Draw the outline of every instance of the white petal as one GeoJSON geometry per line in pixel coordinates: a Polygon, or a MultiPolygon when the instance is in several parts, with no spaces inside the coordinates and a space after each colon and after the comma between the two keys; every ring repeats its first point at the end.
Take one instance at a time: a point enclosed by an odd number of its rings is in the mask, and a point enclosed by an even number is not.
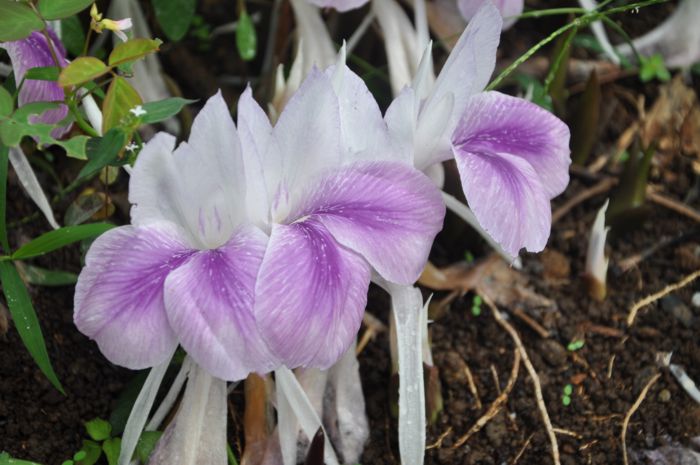
{"type": "Polygon", "coordinates": [[[9,152],[9,160],[13,167],[18,179],[29,196],[32,199],[43,214],[53,229],[57,229],[60,227],[56,221],[49,202],[37,178],[20,146],[16,147],[10,147],[9,152]]]}

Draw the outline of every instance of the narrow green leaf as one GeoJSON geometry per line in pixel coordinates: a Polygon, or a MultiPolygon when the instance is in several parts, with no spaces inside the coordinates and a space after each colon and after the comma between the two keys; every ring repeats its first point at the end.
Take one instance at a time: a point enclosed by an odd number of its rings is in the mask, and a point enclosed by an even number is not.
{"type": "Polygon", "coordinates": [[[138,93],[125,78],[118,76],[111,83],[108,89],[103,105],[103,119],[102,132],[106,133],[114,127],[123,125],[123,119],[130,114],[130,110],[142,104],[142,99],[138,93]]]}
{"type": "Polygon", "coordinates": [[[90,6],[95,0],[40,0],[38,4],[38,9],[45,20],[53,20],[62,19],[76,14],[90,6]]]}
{"type": "Polygon", "coordinates": [[[107,421],[100,418],[96,418],[85,423],[86,430],[88,434],[93,440],[98,441],[103,441],[109,438],[111,434],[112,428],[111,424],[107,421]]]}
{"type": "Polygon", "coordinates": [[[141,106],[146,113],[141,118],[142,123],[147,124],[151,124],[164,121],[177,114],[181,111],[184,106],[196,102],[196,100],[192,100],[176,97],[153,102],[146,103],[141,106]]]}
{"type": "Polygon", "coordinates": [[[120,128],[113,128],[100,138],[93,138],[88,141],[87,148],[88,163],[82,169],[78,176],[78,179],[84,179],[95,174],[104,167],[117,161],[119,155],[126,143],[126,135],[120,128]]]}
{"type": "Polygon", "coordinates": [[[162,41],[158,39],[153,39],[137,38],[117,45],[110,54],[108,60],[108,64],[113,67],[125,63],[139,59],[151,53],[158,51],[162,41]]]}
{"type": "Polygon", "coordinates": [[[14,0],[0,0],[0,42],[20,40],[28,36],[34,31],[40,30],[44,28],[44,23],[38,15],[32,10],[30,6],[23,2],[18,2],[14,0]]]}
{"type": "Polygon", "coordinates": [[[586,87],[583,93],[575,104],[571,124],[571,135],[572,159],[573,163],[580,166],[584,165],[592,152],[598,139],[598,130],[602,100],[602,91],[597,77],[597,73],[593,70],[586,84],[586,87]]]}
{"type": "Polygon", "coordinates": [[[65,47],[69,53],[76,57],[82,54],[86,38],[85,32],[78,16],[71,16],[61,20],[61,38],[65,47]]]}
{"type": "Polygon", "coordinates": [[[14,105],[14,101],[12,95],[6,90],[2,87],[0,87],[0,117],[6,117],[12,114],[13,109],[14,105]]]}
{"type": "Polygon", "coordinates": [[[46,67],[40,67],[30,68],[26,73],[24,77],[25,80],[57,81],[60,73],[60,69],[55,66],[50,66],[46,67]]]}
{"type": "Polygon", "coordinates": [[[77,282],[78,276],[74,273],[65,271],[45,269],[45,268],[29,265],[17,260],[16,265],[24,281],[30,284],[35,285],[51,287],[73,285],[77,282]]]}
{"type": "Polygon", "coordinates": [[[121,438],[112,438],[103,442],[102,447],[106,457],[109,465],[117,465],[120,453],[121,447],[121,438]]]}
{"type": "Polygon", "coordinates": [[[196,0],[151,0],[157,20],[167,37],[172,41],[179,41],[185,36],[192,22],[194,16],[196,4],[196,0]]]}
{"type": "Polygon", "coordinates": [[[146,464],[158,440],[159,440],[163,433],[159,431],[144,431],[141,435],[136,446],[136,455],[141,462],[142,463],[146,464]]]}
{"type": "Polygon", "coordinates": [[[95,79],[107,73],[110,69],[105,63],[98,59],[93,57],[79,57],[62,70],[59,76],[58,83],[63,87],[78,85],[95,79]]]}
{"type": "Polygon", "coordinates": [[[7,201],[6,197],[7,179],[9,155],[9,151],[8,147],[4,146],[0,142],[0,245],[4,253],[9,253],[10,249],[7,236],[6,223],[6,207],[7,201]]]}
{"type": "Polygon", "coordinates": [[[16,250],[11,256],[13,260],[23,260],[42,255],[81,240],[96,237],[115,226],[107,223],[92,223],[81,225],[63,227],[43,234],[16,250]]]}
{"type": "Polygon", "coordinates": [[[252,20],[245,10],[240,14],[236,30],[236,44],[241,58],[245,61],[249,61],[255,58],[257,49],[257,38],[255,29],[252,20]]]}
{"type": "Polygon", "coordinates": [[[27,290],[14,264],[8,261],[1,261],[0,266],[0,278],[9,310],[19,334],[26,348],[41,370],[56,389],[65,394],[62,386],[51,364],[39,323],[27,290]]]}

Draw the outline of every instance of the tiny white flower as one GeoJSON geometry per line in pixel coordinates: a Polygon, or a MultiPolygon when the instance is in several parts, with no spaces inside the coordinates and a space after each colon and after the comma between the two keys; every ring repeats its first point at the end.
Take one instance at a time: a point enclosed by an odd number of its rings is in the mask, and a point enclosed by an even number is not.
{"type": "Polygon", "coordinates": [[[132,142],[130,144],[125,147],[125,150],[129,152],[133,152],[139,148],[140,147],[139,145],[132,142]]]}
{"type": "Polygon", "coordinates": [[[145,111],[141,105],[137,105],[137,106],[129,110],[134,116],[139,117],[144,115],[148,112],[145,111]]]}

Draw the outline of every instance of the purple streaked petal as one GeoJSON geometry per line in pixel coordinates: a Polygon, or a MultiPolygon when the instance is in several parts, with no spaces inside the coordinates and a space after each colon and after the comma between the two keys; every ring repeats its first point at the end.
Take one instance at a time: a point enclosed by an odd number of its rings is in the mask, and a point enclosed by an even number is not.
{"type": "Polygon", "coordinates": [[[384,279],[403,284],[412,284],[417,279],[425,265],[434,237],[442,227],[445,209],[440,193],[433,183],[425,175],[405,164],[393,162],[361,162],[334,171],[317,181],[304,197],[295,219],[309,215],[327,228],[340,244],[362,255],[384,279]]]}
{"type": "Polygon", "coordinates": [[[326,369],[336,362],[349,347],[360,326],[365,307],[370,277],[370,268],[363,258],[338,244],[324,226],[313,218],[289,225],[273,225],[272,232],[256,284],[254,313],[264,339],[283,364],[289,367],[305,366],[326,369]]]}
{"type": "Polygon", "coordinates": [[[552,198],[560,194],[568,185],[569,179],[570,152],[569,147],[570,132],[566,125],[551,113],[528,101],[496,92],[484,92],[469,99],[458,127],[452,137],[452,145],[457,148],[456,155],[460,152],[498,154],[505,153],[521,158],[533,167],[548,198],[552,198]]]}
{"type": "Polygon", "coordinates": [[[332,8],[340,12],[345,12],[350,10],[360,8],[369,1],[367,0],[307,0],[311,3],[321,8],[332,8]]]}
{"type": "Polygon", "coordinates": [[[177,345],[177,341],[168,321],[164,305],[163,292],[165,279],[170,272],[182,264],[192,253],[184,242],[178,229],[170,223],[160,223],[141,228],[126,226],[113,229],[99,237],[92,245],[86,257],[86,264],[81,272],[76,286],[74,320],[79,330],[96,341],[105,357],[114,363],[132,369],[142,369],[162,362],[171,355],[177,345]]]}
{"type": "MultiPolygon", "coordinates": [[[[28,70],[35,67],[44,67],[56,65],[51,54],[47,40],[41,32],[34,32],[24,39],[0,44],[0,47],[5,48],[10,58],[14,71],[15,80],[19,84],[28,70]]],[[[20,91],[18,101],[20,106],[35,102],[63,102],[65,98],[64,90],[55,82],[27,80],[20,91]]],[[[30,122],[36,123],[53,124],[60,122],[68,115],[68,107],[62,104],[59,108],[47,110],[41,115],[30,117],[30,122]]],[[[64,48],[53,32],[49,30],[58,60],[61,66],[67,66],[64,48]]],[[[52,131],[52,137],[59,138],[70,129],[70,125],[52,131]]]]}
{"type": "Polygon", "coordinates": [[[522,14],[524,6],[524,0],[457,0],[458,7],[463,18],[468,21],[472,19],[482,5],[488,1],[492,2],[498,9],[504,19],[503,30],[510,28],[517,20],[515,16],[522,14]]]}
{"type": "Polygon", "coordinates": [[[217,249],[196,252],[187,262],[169,274],[165,282],[165,305],[169,321],[181,344],[192,358],[214,376],[233,381],[242,379],[252,372],[265,373],[274,369],[277,364],[262,340],[252,313],[256,278],[265,250],[267,236],[256,228],[248,226],[238,230],[228,242],[217,249]]]}

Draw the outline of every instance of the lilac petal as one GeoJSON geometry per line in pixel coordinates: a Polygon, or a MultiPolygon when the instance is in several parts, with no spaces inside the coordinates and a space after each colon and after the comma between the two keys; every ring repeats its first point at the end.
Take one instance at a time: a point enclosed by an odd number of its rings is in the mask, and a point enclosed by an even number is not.
{"type": "Polygon", "coordinates": [[[307,192],[295,217],[299,218],[308,215],[325,226],[340,244],[361,254],[385,279],[402,284],[412,284],[417,279],[425,265],[434,237],[442,227],[445,210],[439,191],[425,175],[407,165],[389,162],[355,163],[332,172],[315,183],[313,188],[307,192]]]}
{"type": "MultiPolygon", "coordinates": [[[[41,32],[34,32],[24,39],[17,41],[2,43],[0,47],[5,48],[10,58],[14,71],[15,79],[19,86],[27,71],[31,68],[52,66],[56,65],[51,54],[47,40],[41,32]]],[[[65,98],[64,90],[55,82],[27,80],[20,91],[18,101],[20,106],[35,102],[63,102],[65,98]]],[[[30,117],[30,121],[34,123],[55,124],[63,120],[68,114],[68,107],[62,104],[59,108],[47,110],[42,115],[30,117]]],[[[60,66],[67,66],[65,51],[53,32],[49,31],[60,66]]],[[[70,125],[55,129],[52,133],[52,137],[59,138],[70,129],[70,125]]]]}
{"type": "Polygon", "coordinates": [[[570,132],[566,125],[551,113],[528,101],[496,92],[484,92],[471,98],[465,107],[462,120],[452,137],[453,146],[471,153],[494,154],[506,153],[521,158],[533,167],[540,179],[542,186],[549,199],[559,195],[568,185],[569,177],[570,153],[569,146],[570,132]]]}
{"type": "Polygon", "coordinates": [[[249,226],[237,231],[226,244],[217,249],[196,252],[187,262],[169,274],[165,282],[165,305],[169,321],[181,344],[191,357],[211,374],[219,378],[234,381],[242,379],[252,372],[264,373],[276,368],[276,362],[264,345],[258,332],[252,312],[253,308],[255,279],[264,254],[267,237],[259,229],[249,226]]]}
{"type": "Polygon", "coordinates": [[[256,284],[254,314],[264,338],[273,352],[278,356],[283,364],[290,367],[304,366],[326,369],[338,360],[351,344],[359,329],[365,307],[371,271],[363,258],[339,245],[321,223],[312,219],[288,225],[273,224],[272,232],[256,284]]]}
{"type": "Polygon", "coordinates": [[[124,226],[109,231],[98,238],[92,245],[86,257],[86,264],[79,276],[76,287],[74,321],[79,330],[96,341],[104,355],[114,363],[132,369],[141,369],[161,363],[172,354],[178,343],[168,321],[163,300],[163,287],[167,275],[185,261],[191,253],[176,227],[168,223],[162,223],[140,228],[124,226]]]}
{"type": "Polygon", "coordinates": [[[457,2],[460,12],[464,19],[468,21],[472,19],[479,9],[484,4],[488,1],[493,3],[498,9],[504,19],[503,30],[510,28],[517,20],[515,17],[522,14],[524,6],[524,0],[459,0],[457,2]]]}
{"type": "Polygon", "coordinates": [[[332,8],[340,12],[345,12],[350,10],[360,8],[369,1],[367,0],[307,0],[311,3],[321,8],[332,8]]]}

